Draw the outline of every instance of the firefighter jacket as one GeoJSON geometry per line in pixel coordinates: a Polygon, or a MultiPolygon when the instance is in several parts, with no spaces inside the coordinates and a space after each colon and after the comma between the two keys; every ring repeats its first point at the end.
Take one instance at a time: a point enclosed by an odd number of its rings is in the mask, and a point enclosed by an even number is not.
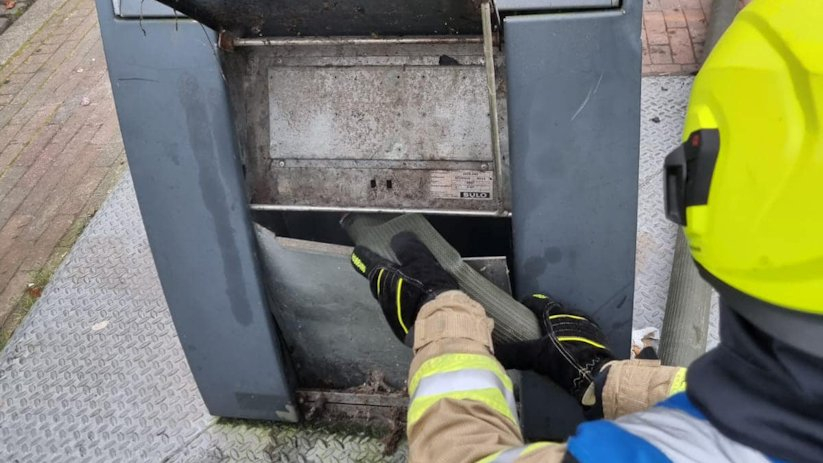
{"type": "Polygon", "coordinates": [[[541,442],[523,443],[511,380],[493,355],[492,333],[493,321],[487,317],[482,306],[460,291],[447,291],[423,306],[415,323],[414,338],[414,355],[408,381],[410,401],[407,419],[410,461],[415,462],[658,462],[761,462],[774,461],[759,451],[729,438],[717,430],[685,394],[686,369],[662,366],[656,360],[624,360],[607,363],[608,373],[600,398],[606,419],[582,423],[566,443],[541,442]]]}

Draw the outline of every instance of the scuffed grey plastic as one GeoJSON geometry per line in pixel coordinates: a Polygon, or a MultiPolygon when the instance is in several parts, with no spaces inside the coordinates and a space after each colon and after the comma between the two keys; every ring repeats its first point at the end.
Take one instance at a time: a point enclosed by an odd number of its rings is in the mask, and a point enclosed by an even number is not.
{"type": "Polygon", "coordinates": [[[215,416],[297,421],[286,367],[274,322],[268,306],[244,188],[237,143],[226,90],[215,49],[216,33],[189,19],[164,19],[126,20],[115,17],[111,0],[97,0],[99,22],[117,113],[136,194],[162,286],[182,346],[206,405],[215,416]]]}

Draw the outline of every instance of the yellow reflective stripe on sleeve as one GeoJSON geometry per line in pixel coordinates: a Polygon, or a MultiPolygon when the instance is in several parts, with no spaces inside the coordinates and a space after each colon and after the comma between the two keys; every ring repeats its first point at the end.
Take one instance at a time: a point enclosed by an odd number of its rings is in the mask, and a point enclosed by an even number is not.
{"type": "Polygon", "coordinates": [[[365,274],[367,269],[365,265],[362,261],[356,254],[352,253],[351,256],[351,260],[354,265],[361,273],[365,274]]]}
{"type": "Polygon", "coordinates": [[[555,315],[551,315],[548,317],[550,320],[562,318],[568,318],[578,320],[586,320],[586,318],[585,317],[568,314],[557,314],[555,315]]]}
{"type": "Polygon", "coordinates": [[[669,396],[685,391],[687,386],[686,377],[687,368],[680,368],[673,377],[669,392],[669,396]]]}
{"type": "Polygon", "coordinates": [[[397,317],[402,329],[407,335],[409,331],[404,322],[402,318],[401,301],[401,294],[403,279],[399,277],[396,292],[396,297],[397,317]]]}
{"type": "Polygon", "coordinates": [[[547,296],[542,294],[536,293],[531,296],[538,299],[548,299],[548,297],[547,296]]]}
{"type": "Polygon", "coordinates": [[[560,336],[556,339],[561,342],[581,342],[603,349],[607,348],[603,345],[594,341],[590,340],[586,338],[574,336],[560,336]]]}
{"type": "Polygon", "coordinates": [[[377,289],[377,295],[379,296],[381,292],[381,280],[385,271],[385,268],[381,268],[378,274],[378,278],[376,283],[377,289]]]}
{"type": "Polygon", "coordinates": [[[484,369],[463,369],[441,373],[433,374],[422,378],[410,400],[413,404],[419,399],[446,394],[493,389],[497,389],[502,393],[513,416],[516,416],[517,407],[513,392],[507,388],[494,372],[484,369]]]}
{"type": "Polygon", "coordinates": [[[500,380],[507,390],[512,391],[513,387],[511,380],[500,365],[493,357],[479,354],[445,354],[430,359],[423,363],[414,374],[409,384],[409,395],[413,397],[421,380],[426,377],[437,374],[467,369],[476,369],[487,370],[495,374],[500,380]]]}
{"type": "Polygon", "coordinates": [[[416,399],[410,404],[407,417],[408,429],[411,429],[424,414],[428,410],[438,402],[445,399],[464,400],[469,400],[479,402],[487,406],[496,412],[509,419],[517,425],[517,420],[514,416],[502,392],[496,388],[490,388],[488,389],[452,392],[421,397],[416,399]]]}
{"type": "Polygon", "coordinates": [[[548,442],[539,442],[520,447],[516,447],[496,452],[493,454],[478,461],[477,463],[511,463],[516,461],[520,457],[526,456],[542,448],[552,445],[556,445],[556,443],[548,442]]]}
{"type": "Polygon", "coordinates": [[[501,455],[504,451],[498,451],[489,456],[477,461],[477,463],[494,463],[496,458],[501,455]]]}
{"type": "Polygon", "coordinates": [[[553,445],[557,445],[557,443],[551,442],[538,442],[528,445],[523,451],[520,456],[525,456],[534,452],[542,448],[547,447],[553,445]]]}

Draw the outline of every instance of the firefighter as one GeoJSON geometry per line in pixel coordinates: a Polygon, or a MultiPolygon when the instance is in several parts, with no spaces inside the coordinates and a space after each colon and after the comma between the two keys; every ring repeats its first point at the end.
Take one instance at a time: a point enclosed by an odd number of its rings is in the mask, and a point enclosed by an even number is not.
{"type": "Polygon", "coordinates": [[[615,360],[598,326],[585,315],[564,308],[545,294],[532,295],[523,302],[539,317],[543,339],[498,347],[492,341],[493,324],[482,307],[460,290],[457,283],[413,235],[400,233],[391,242],[400,263],[389,262],[358,246],[351,257],[357,269],[366,276],[392,330],[400,340],[413,341],[414,355],[408,381],[410,400],[407,424],[411,460],[425,462],[590,462],[687,461],[710,462],[823,462],[823,125],[823,5],[814,0],[758,0],[744,9],[721,39],[694,82],[682,143],[665,160],[665,214],[684,228],[697,269],[720,295],[720,345],[684,369],[662,366],[651,360],[615,360]],[[583,423],[566,443],[523,443],[511,383],[504,368],[528,369],[546,375],[574,396],[594,419],[583,423]]]}

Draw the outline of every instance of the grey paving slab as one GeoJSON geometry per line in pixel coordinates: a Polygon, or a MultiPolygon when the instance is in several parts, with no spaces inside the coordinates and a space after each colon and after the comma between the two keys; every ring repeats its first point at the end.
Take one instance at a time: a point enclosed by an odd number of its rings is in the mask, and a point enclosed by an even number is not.
{"type": "Polygon", "coordinates": [[[40,0],[36,2],[17,20],[7,29],[3,33],[2,40],[0,40],[0,66],[5,65],[9,60],[18,50],[22,46],[27,42],[30,37],[42,27],[45,23],[67,0],[40,0]]]}
{"type": "MultiPolygon", "coordinates": [[[[127,175],[95,216],[5,350],[0,355],[0,462],[126,461],[207,462],[216,461],[404,461],[405,449],[390,457],[383,457],[380,441],[362,434],[341,435],[320,429],[220,420],[210,416],[202,403],[180,347],[155,272],[130,179],[127,175]]],[[[675,229],[663,219],[661,203],[661,159],[677,141],[691,78],[684,77],[644,78],[643,93],[640,187],[635,327],[661,326],[675,229]]]]}

